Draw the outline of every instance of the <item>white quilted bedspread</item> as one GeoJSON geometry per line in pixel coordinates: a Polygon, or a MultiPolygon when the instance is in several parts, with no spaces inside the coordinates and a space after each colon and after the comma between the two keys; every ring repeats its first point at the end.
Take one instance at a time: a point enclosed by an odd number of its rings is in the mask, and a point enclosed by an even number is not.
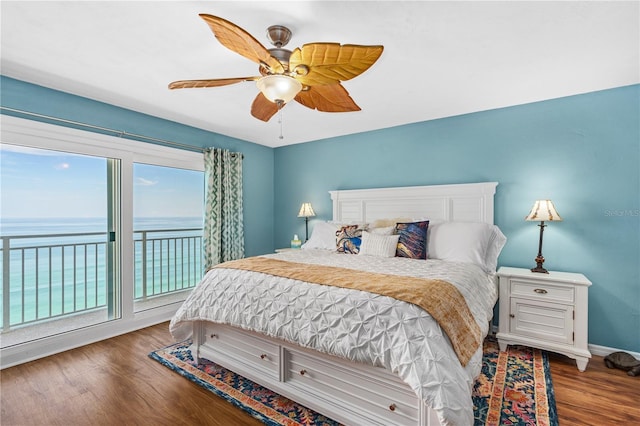
{"type": "MultiPolygon", "coordinates": [[[[387,297],[361,291],[306,283],[295,280],[231,269],[212,269],[192,292],[170,322],[171,334],[180,341],[191,335],[191,321],[204,320],[228,324],[263,333],[309,348],[352,360],[383,367],[397,373],[427,405],[436,411],[442,425],[473,425],[472,385],[481,370],[482,348],[478,349],[464,369],[461,365],[445,334],[429,314],[417,306],[387,297]]],[[[497,296],[496,280],[472,264],[427,260],[348,255],[316,250],[299,250],[267,256],[291,261],[326,265],[384,273],[443,279],[455,285],[462,293],[484,335],[487,334],[497,296]]]]}

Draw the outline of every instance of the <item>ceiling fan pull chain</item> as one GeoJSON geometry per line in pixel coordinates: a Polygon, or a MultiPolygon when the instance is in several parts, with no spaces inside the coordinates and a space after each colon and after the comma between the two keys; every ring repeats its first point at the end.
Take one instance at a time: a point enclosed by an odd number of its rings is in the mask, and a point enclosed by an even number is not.
{"type": "Polygon", "coordinates": [[[279,121],[278,121],[280,125],[280,132],[279,139],[283,140],[283,122],[282,118],[283,118],[282,108],[279,108],[279,121]]]}

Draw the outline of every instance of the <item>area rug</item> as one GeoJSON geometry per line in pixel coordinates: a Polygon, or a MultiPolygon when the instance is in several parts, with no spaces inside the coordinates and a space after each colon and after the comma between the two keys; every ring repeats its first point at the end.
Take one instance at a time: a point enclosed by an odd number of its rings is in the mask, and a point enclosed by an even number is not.
{"type": "MultiPolygon", "coordinates": [[[[475,425],[558,426],[553,390],[546,353],[539,350],[520,346],[509,347],[508,352],[500,352],[496,340],[489,338],[485,340],[482,371],[475,384],[473,394],[475,425]]],[[[189,349],[190,342],[181,342],[153,352],[149,356],[176,372],[228,401],[269,426],[289,425],[320,426],[333,426],[339,423],[261,386],[212,362],[203,359],[196,365],[189,349]]]]}
{"type": "Polygon", "coordinates": [[[538,349],[521,346],[509,346],[506,352],[500,352],[496,339],[489,336],[484,342],[482,371],[475,383],[472,397],[474,404],[475,425],[497,426],[501,425],[528,426],[558,426],[556,406],[547,353],[538,349]]]}

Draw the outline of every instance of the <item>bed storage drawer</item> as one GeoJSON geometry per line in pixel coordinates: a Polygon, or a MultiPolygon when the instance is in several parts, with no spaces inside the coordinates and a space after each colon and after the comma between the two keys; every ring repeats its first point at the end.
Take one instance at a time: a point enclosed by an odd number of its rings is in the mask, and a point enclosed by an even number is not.
{"type": "Polygon", "coordinates": [[[368,424],[395,425],[415,425],[420,423],[420,411],[418,399],[412,390],[396,376],[381,368],[375,374],[371,374],[371,366],[365,376],[359,370],[358,366],[344,361],[338,358],[320,358],[308,351],[290,348],[286,348],[283,354],[285,369],[284,374],[287,385],[312,398],[326,401],[335,406],[340,406],[344,411],[357,413],[365,408],[371,418],[368,424]]]}
{"type": "Polygon", "coordinates": [[[280,361],[280,346],[248,331],[241,331],[225,325],[206,323],[203,338],[204,342],[200,349],[201,356],[224,365],[242,365],[243,371],[236,372],[250,376],[253,371],[260,373],[276,380],[280,379],[279,367],[280,361]],[[231,364],[227,361],[234,361],[231,364]]]}

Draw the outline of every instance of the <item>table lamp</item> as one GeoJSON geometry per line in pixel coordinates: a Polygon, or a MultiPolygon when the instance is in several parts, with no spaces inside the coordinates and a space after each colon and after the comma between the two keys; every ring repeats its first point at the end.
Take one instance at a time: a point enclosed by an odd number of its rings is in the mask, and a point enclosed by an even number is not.
{"type": "Polygon", "coordinates": [[[305,219],[306,235],[305,241],[309,240],[308,239],[308,221],[309,217],[311,217],[315,216],[315,213],[311,205],[311,203],[307,202],[306,202],[302,204],[298,214],[298,217],[304,217],[305,219]]]}
{"type": "Polygon", "coordinates": [[[549,273],[543,266],[544,260],[545,260],[542,254],[543,234],[545,225],[545,221],[563,221],[556,210],[554,205],[551,200],[536,200],[530,213],[524,219],[528,221],[540,221],[539,227],[540,227],[539,245],[538,254],[535,259],[536,263],[536,267],[531,269],[532,272],[545,273],[549,273]]]}

